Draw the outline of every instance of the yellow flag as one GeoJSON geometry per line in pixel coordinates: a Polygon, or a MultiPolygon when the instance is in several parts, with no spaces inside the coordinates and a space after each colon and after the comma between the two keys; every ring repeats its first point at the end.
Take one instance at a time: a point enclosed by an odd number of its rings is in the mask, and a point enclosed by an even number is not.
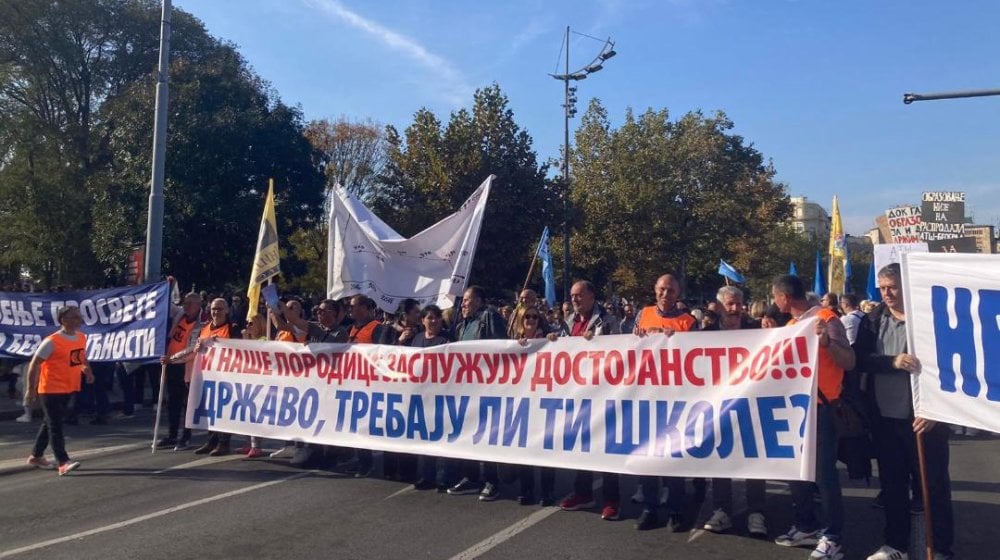
{"type": "Polygon", "coordinates": [[[259,302],[260,288],[263,283],[280,273],[279,264],[279,253],[273,191],[273,180],[271,178],[261,223],[256,250],[248,290],[248,311],[247,320],[249,321],[256,315],[259,302]]]}
{"type": "Polygon", "coordinates": [[[831,230],[829,246],[829,252],[830,260],[828,281],[827,285],[829,292],[839,294],[845,293],[846,275],[845,269],[847,252],[846,247],[846,238],[844,234],[838,200],[834,195],[833,204],[831,230]]]}

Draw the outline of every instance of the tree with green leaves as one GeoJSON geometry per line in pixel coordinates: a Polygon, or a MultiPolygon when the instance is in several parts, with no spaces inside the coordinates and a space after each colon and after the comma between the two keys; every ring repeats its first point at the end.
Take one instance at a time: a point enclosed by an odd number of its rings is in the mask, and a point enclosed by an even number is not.
{"type": "MultiPolygon", "coordinates": [[[[157,67],[160,6],[155,0],[97,0],[86,2],[0,1],[0,214],[4,219],[0,234],[0,267],[23,266],[46,283],[85,286],[119,279],[131,245],[144,240],[153,124],[154,76],[157,67]]],[[[323,178],[315,166],[299,111],[282,104],[270,87],[249,69],[234,47],[211,37],[197,19],[177,8],[172,15],[170,114],[165,195],[164,271],[209,289],[245,282],[268,176],[278,179],[279,228],[287,235],[298,224],[318,220],[323,178]]],[[[285,273],[296,273],[303,265],[294,261],[284,264],[285,273]]]]}
{"type": "Polygon", "coordinates": [[[774,180],[775,169],[753,146],[732,132],[733,124],[722,111],[710,116],[695,111],[672,121],[667,110],[648,110],[638,115],[629,110],[621,127],[612,128],[605,109],[596,99],[590,105],[576,133],[576,148],[573,153],[571,198],[574,208],[573,261],[579,273],[586,273],[601,285],[614,284],[620,293],[647,298],[657,277],[667,271],[683,275],[689,297],[711,296],[723,281],[717,274],[719,259],[724,259],[749,276],[767,278],[788,267],[787,250],[775,251],[775,245],[789,240],[784,225],[792,212],[784,185],[774,180]],[[773,241],[770,247],[760,241],[766,239],[773,241]]]}
{"type": "Polygon", "coordinates": [[[509,292],[520,288],[542,229],[551,221],[554,200],[546,176],[547,166],[538,164],[530,135],[516,123],[506,95],[495,85],[475,91],[471,112],[464,108],[452,113],[446,127],[430,110],[420,109],[402,138],[394,129],[387,129],[389,161],[369,207],[402,235],[411,236],[451,213],[491,174],[496,174],[487,208],[470,282],[482,285],[494,293],[509,292]]]}

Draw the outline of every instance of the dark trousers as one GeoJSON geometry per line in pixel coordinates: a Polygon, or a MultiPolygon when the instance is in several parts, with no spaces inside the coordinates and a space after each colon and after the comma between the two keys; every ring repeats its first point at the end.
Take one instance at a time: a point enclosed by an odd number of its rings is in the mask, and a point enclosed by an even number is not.
{"type": "Polygon", "coordinates": [[[135,372],[129,373],[122,364],[119,363],[116,368],[116,374],[123,398],[122,413],[129,416],[134,414],[135,398],[135,388],[133,376],[135,372]]]}
{"type": "MultiPolygon", "coordinates": [[[[188,384],[184,381],[185,369],[184,364],[172,364],[167,366],[166,383],[168,422],[168,438],[177,439],[181,426],[182,414],[186,406],[188,395],[188,384]]],[[[184,434],[186,439],[189,439],[190,431],[185,429],[184,434]]]]}
{"type": "Polygon", "coordinates": [[[843,529],[844,517],[842,494],[837,467],[837,448],[838,442],[829,405],[819,404],[817,408],[816,475],[816,482],[800,481],[791,481],[789,484],[795,510],[795,524],[798,529],[804,531],[819,530],[822,526],[816,514],[815,490],[818,486],[826,525],[824,534],[834,540],[838,540],[843,529]]]}
{"type": "MultiPolygon", "coordinates": [[[[885,543],[901,551],[907,551],[909,547],[911,525],[910,500],[909,496],[911,473],[918,465],[915,433],[912,428],[912,420],[883,418],[879,416],[876,427],[878,432],[880,467],[879,476],[883,485],[886,523],[885,528],[885,543]]],[[[939,552],[950,554],[954,538],[954,531],[949,472],[949,449],[948,442],[950,430],[946,424],[940,423],[923,435],[934,549],[939,552]]]]}
{"type": "Polygon", "coordinates": [[[85,383],[81,384],[81,391],[77,397],[79,405],[74,407],[74,413],[94,412],[98,418],[106,418],[110,409],[108,393],[112,388],[114,375],[114,362],[92,362],[91,367],[95,382],[91,384],[85,383]]]}
{"type": "Polygon", "coordinates": [[[145,387],[146,382],[148,381],[152,398],[151,402],[156,403],[159,391],[159,384],[160,366],[156,364],[148,364],[141,367],[133,373],[133,378],[135,390],[135,402],[141,406],[145,403],[144,397],[145,387]]]}
{"type": "Polygon", "coordinates": [[[418,456],[410,454],[391,452],[385,452],[383,455],[383,474],[385,478],[397,478],[404,482],[412,482],[416,480],[418,456]]]}
{"type": "MultiPolygon", "coordinates": [[[[602,487],[602,496],[605,503],[611,502],[616,504],[620,502],[619,475],[616,473],[602,473],[603,482],[602,487]]],[[[589,471],[577,471],[574,481],[574,493],[579,496],[589,497],[593,495],[593,481],[594,473],[589,471]]]]}
{"type": "MultiPolygon", "coordinates": [[[[688,504],[685,477],[662,477],[663,484],[668,490],[668,497],[665,506],[668,515],[683,514],[688,504]]],[[[644,501],[643,505],[645,511],[655,511],[659,505],[659,477],[653,476],[641,476],[640,481],[640,486],[643,492],[644,501]]],[[[698,477],[694,482],[696,489],[696,495],[699,501],[704,499],[706,480],[698,477]]]]}
{"type": "Polygon", "coordinates": [[[65,449],[65,442],[63,430],[64,421],[70,399],[71,394],[40,394],[39,398],[44,415],[44,420],[39,430],[32,453],[33,457],[42,457],[50,442],[57,462],[60,465],[69,461],[69,457],[65,449]]]}
{"type": "MultiPolygon", "coordinates": [[[[732,479],[716,478],[712,480],[713,509],[721,509],[732,516],[733,510],[732,479]]],[[[766,480],[745,480],[748,513],[763,513],[766,497],[766,480]]]]}
{"type": "Polygon", "coordinates": [[[551,497],[554,491],[555,479],[555,469],[548,467],[537,467],[520,465],[518,469],[518,474],[521,496],[533,496],[535,485],[535,472],[539,473],[542,496],[551,497]]]}

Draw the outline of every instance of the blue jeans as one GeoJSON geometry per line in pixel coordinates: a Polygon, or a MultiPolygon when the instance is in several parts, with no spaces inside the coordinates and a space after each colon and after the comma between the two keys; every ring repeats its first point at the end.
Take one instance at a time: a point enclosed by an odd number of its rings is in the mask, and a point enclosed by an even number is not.
{"type": "Polygon", "coordinates": [[[832,540],[839,540],[843,529],[844,513],[841,489],[837,467],[837,439],[830,407],[818,403],[817,410],[816,476],[816,484],[806,481],[790,481],[790,488],[795,510],[794,523],[799,530],[809,532],[823,528],[816,514],[816,507],[814,499],[815,487],[818,485],[826,527],[822,533],[832,540]]]}

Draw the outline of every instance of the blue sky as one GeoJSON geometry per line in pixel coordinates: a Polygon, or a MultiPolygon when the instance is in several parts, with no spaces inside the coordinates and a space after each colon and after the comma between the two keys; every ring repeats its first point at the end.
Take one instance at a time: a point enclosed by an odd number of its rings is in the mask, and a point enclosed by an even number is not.
{"type": "MultiPolygon", "coordinates": [[[[368,118],[405,129],[417,109],[427,106],[446,122],[449,112],[471,104],[473,90],[497,82],[508,96],[517,122],[531,134],[540,159],[558,157],[562,138],[562,84],[546,75],[554,71],[565,28],[615,41],[617,54],[603,70],[578,83],[581,114],[590,98],[600,98],[616,126],[627,109],[668,108],[675,117],[691,110],[725,110],[740,133],[772,161],[791,195],[803,195],[829,209],[835,193],[839,198],[848,234],[862,235],[885,208],[919,201],[924,190],[966,190],[967,208],[977,223],[1000,224],[1000,97],[902,104],[902,93],[1000,88],[1000,2],[989,0],[954,1],[688,0],[514,0],[497,2],[428,0],[365,2],[357,0],[174,0],[174,4],[201,19],[213,35],[235,42],[254,69],[275,88],[286,103],[301,106],[306,118],[368,118]]],[[[601,50],[601,43],[575,35],[570,42],[571,71],[584,66],[601,50]]]]}

